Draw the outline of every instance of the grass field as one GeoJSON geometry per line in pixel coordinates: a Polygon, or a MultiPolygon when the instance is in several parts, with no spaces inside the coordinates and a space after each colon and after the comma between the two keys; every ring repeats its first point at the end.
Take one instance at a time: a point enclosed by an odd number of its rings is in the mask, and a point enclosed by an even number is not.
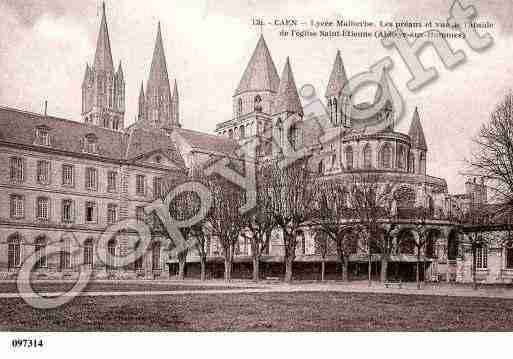
{"type": "MultiPolygon", "coordinates": [[[[160,282],[162,283],[148,282],[127,283],[119,282],[115,283],[101,282],[89,282],[84,290],[86,292],[102,292],[106,291],[117,292],[142,291],[166,291],[189,290],[215,290],[230,289],[245,288],[234,286],[230,287],[219,285],[211,285],[207,286],[197,285],[184,285],[172,283],[160,282]]],[[[34,291],[39,292],[62,292],[72,290],[74,283],[69,282],[65,283],[49,282],[34,282],[32,286],[34,291]]],[[[18,291],[16,283],[0,283],[0,293],[17,293],[18,291]]]]}
{"type": "Polygon", "coordinates": [[[79,297],[61,308],[43,311],[31,308],[20,299],[0,299],[0,330],[33,331],[246,331],[386,331],[463,330],[467,331],[482,330],[513,330],[513,300],[503,299],[385,294],[351,293],[299,292],[291,293],[189,295],[98,297],[79,297]]]}

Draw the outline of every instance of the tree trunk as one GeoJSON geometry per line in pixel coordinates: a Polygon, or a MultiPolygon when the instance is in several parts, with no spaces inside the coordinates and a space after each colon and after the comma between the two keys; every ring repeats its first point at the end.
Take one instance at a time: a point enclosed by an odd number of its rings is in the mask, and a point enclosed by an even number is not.
{"type": "Polygon", "coordinates": [[[205,281],[206,279],[206,265],[207,260],[206,255],[201,255],[200,258],[200,262],[201,270],[200,279],[201,281],[205,281]]]}
{"type": "Polygon", "coordinates": [[[254,255],[253,258],[253,281],[258,282],[260,279],[260,260],[259,256],[254,255]]]}
{"type": "Polygon", "coordinates": [[[380,279],[383,283],[387,281],[387,277],[388,265],[389,260],[388,255],[382,255],[381,258],[381,268],[380,279]]]}
{"type": "Polygon", "coordinates": [[[477,266],[476,259],[476,250],[473,245],[472,250],[472,273],[473,289],[476,290],[477,290],[478,285],[477,287],[476,273],[477,271],[476,264],[477,266]]]}
{"type": "Polygon", "coordinates": [[[372,256],[370,253],[368,256],[368,286],[371,287],[372,285],[372,256]]]}
{"type": "Polygon", "coordinates": [[[348,282],[349,280],[349,260],[347,259],[342,259],[342,281],[344,282],[348,282]]]}
{"type": "Polygon", "coordinates": [[[184,280],[185,278],[185,266],[186,262],[184,257],[180,256],[178,258],[178,279],[180,280],[184,280]]]}
{"type": "Polygon", "coordinates": [[[186,255],[180,255],[182,254],[178,255],[179,268],[178,277],[179,280],[184,280],[185,278],[186,257],[186,255]]]}
{"type": "Polygon", "coordinates": [[[292,282],[292,278],[293,274],[292,270],[294,259],[292,256],[289,256],[285,258],[285,282],[289,283],[292,282]]]}
{"type": "Polygon", "coordinates": [[[231,281],[232,273],[232,262],[230,257],[228,255],[225,259],[224,266],[225,264],[224,278],[227,282],[231,281]]]}
{"type": "Polygon", "coordinates": [[[321,281],[324,282],[325,280],[325,269],[326,265],[325,258],[322,258],[321,267],[321,281]]]}
{"type": "MultiPolygon", "coordinates": [[[[416,268],[416,279],[417,289],[419,290],[421,289],[420,276],[420,255],[417,255],[416,268]]],[[[419,251],[420,253],[420,248],[419,251]]]]}

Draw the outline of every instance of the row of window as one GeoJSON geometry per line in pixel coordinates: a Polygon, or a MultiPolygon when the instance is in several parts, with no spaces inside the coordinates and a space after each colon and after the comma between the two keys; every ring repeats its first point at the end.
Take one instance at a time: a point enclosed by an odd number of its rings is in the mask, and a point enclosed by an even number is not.
{"type": "MultiPolygon", "coordinates": [[[[398,147],[396,162],[396,167],[399,169],[405,169],[411,173],[415,173],[415,160],[412,152],[408,156],[408,162],[406,165],[406,152],[403,146],[398,147]]],[[[379,167],[385,169],[391,169],[393,161],[393,154],[391,145],[385,143],[379,154],[379,167]]],[[[363,168],[369,169],[373,168],[372,157],[372,148],[368,144],[364,147],[363,154],[363,168]]],[[[345,161],[347,170],[352,170],[354,167],[354,154],[352,146],[348,146],[345,150],[345,161]]],[[[426,159],[425,153],[421,153],[421,168],[424,168],[426,159]]],[[[318,167],[319,173],[323,173],[325,168],[323,161],[320,161],[318,167]]],[[[331,159],[331,163],[332,169],[336,164],[336,155],[333,155],[331,159]]]]}
{"type": "MultiPolygon", "coordinates": [[[[15,194],[10,196],[10,215],[12,219],[21,219],[25,218],[25,197],[22,195],[15,194]]],[[[51,208],[50,198],[46,197],[38,197],[36,200],[36,218],[41,221],[49,221],[51,216],[50,212],[51,208]]],[[[75,223],[75,201],[68,199],[61,200],[61,219],[62,223],[75,223]]],[[[85,217],[85,222],[90,223],[96,223],[98,219],[97,208],[96,202],[86,200],[84,209],[85,217]]],[[[118,221],[119,212],[117,204],[108,204],[107,209],[107,223],[114,223],[118,221]]]]}
{"type": "MultiPolygon", "coordinates": [[[[8,240],[8,268],[12,269],[20,267],[21,263],[21,240],[19,236],[14,236],[8,240]]],[[[37,254],[36,268],[47,268],[48,265],[46,253],[47,241],[45,237],[39,237],[35,242],[35,251],[37,254]]],[[[63,241],[62,248],[59,258],[59,268],[62,270],[71,269],[71,247],[69,241],[63,241]]],[[[83,264],[90,267],[94,266],[94,243],[92,238],[85,240],[83,247],[83,264]]],[[[152,267],[153,270],[161,270],[160,258],[161,246],[159,242],[154,242],[151,247],[152,267]]],[[[107,251],[112,256],[119,255],[117,248],[118,244],[115,239],[111,239],[107,245],[107,251]]],[[[134,262],[133,267],[136,270],[143,270],[143,258],[141,257],[134,262]]],[[[112,262],[106,265],[110,268],[115,268],[115,263],[112,262]]],[[[139,242],[136,242],[135,251],[139,246],[139,242]]]]}
{"type": "MultiPolygon", "coordinates": [[[[18,183],[23,183],[26,177],[25,160],[20,157],[12,157],[10,160],[10,176],[11,182],[18,183]]],[[[36,179],[37,183],[47,185],[51,183],[51,166],[49,161],[43,160],[38,160],[36,168],[36,179]]],[[[95,191],[98,190],[98,170],[93,167],[86,167],[85,174],[84,185],[87,190],[95,191]]],[[[75,166],[63,163],[62,168],[62,185],[68,187],[75,187],[75,166]]],[[[108,171],[107,176],[107,192],[118,192],[118,172],[114,171],[108,171]]],[[[146,175],[136,175],[136,194],[142,197],[146,195],[146,175]]],[[[154,178],[153,189],[155,198],[161,197],[163,189],[162,183],[162,178],[154,178]]]]}

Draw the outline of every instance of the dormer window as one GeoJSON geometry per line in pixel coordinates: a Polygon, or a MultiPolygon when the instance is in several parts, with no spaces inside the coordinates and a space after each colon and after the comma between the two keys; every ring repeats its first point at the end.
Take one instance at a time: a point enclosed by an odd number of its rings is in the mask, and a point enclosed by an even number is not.
{"type": "Polygon", "coordinates": [[[93,134],[89,134],[88,136],[87,134],[84,140],[84,152],[93,154],[97,153],[97,137],[93,134]]]}
{"type": "Polygon", "coordinates": [[[38,145],[45,146],[50,146],[49,128],[45,126],[41,126],[41,127],[36,128],[36,139],[35,143],[38,145]]]}

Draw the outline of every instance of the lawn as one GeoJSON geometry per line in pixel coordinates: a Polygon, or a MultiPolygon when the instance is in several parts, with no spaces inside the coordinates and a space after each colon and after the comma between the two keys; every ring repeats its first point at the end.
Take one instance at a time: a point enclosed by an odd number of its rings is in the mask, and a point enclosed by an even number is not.
{"type": "MultiPolygon", "coordinates": [[[[107,291],[118,292],[141,291],[147,292],[150,291],[170,291],[193,290],[215,290],[230,289],[245,288],[243,287],[234,287],[211,285],[207,286],[195,285],[184,285],[172,283],[158,282],[150,282],[146,283],[142,282],[132,283],[128,283],[118,282],[114,283],[104,282],[92,282],[88,283],[84,291],[89,292],[103,292],[107,291]]],[[[34,282],[32,285],[34,291],[39,293],[44,292],[62,292],[71,290],[75,284],[71,282],[58,283],[56,282],[34,282]]],[[[18,291],[16,283],[0,283],[0,293],[17,293],[18,291]]]]}
{"type": "Polygon", "coordinates": [[[373,331],[476,330],[513,330],[513,300],[502,299],[389,294],[302,292],[300,293],[215,294],[102,297],[79,297],[63,307],[53,310],[37,310],[28,306],[20,299],[0,299],[0,330],[55,331],[246,331],[373,331]]]}

